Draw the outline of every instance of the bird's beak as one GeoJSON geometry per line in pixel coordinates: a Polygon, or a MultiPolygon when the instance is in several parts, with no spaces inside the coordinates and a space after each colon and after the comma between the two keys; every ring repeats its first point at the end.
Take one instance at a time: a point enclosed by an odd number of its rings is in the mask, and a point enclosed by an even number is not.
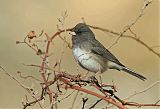
{"type": "Polygon", "coordinates": [[[73,32],[71,32],[68,34],[75,35],[76,35],[76,33],[72,31],[73,32]]]}

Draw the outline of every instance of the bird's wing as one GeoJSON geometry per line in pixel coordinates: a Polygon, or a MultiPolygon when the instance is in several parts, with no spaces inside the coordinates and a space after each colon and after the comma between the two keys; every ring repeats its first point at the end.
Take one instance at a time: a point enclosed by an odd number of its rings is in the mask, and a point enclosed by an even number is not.
{"type": "Polygon", "coordinates": [[[89,42],[92,44],[92,48],[91,51],[96,54],[101,56],[106,59],[119,65],[124,66],[124,65],[120,63],[118,59],[108,50],[99,42],[96,40],[93,41],[93,40],[89,42]]]}

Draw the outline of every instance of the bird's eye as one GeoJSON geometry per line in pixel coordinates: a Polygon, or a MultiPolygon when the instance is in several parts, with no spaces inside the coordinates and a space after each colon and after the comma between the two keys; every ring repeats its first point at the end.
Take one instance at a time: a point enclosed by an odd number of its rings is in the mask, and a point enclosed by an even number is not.
{"type": "Polygon", "coordinates": [[[79,31],[75,33],[80,34],[83,33],[81,32],[83,31],[79,31]]]}

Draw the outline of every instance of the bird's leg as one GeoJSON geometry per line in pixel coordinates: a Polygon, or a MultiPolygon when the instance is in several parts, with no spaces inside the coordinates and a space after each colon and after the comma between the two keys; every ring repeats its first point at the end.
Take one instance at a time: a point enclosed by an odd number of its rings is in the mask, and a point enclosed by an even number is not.
{"type": "Polygon", "coordinates": [[[102,74],[101,72],[99,76],[100,82],[101,86],[102,84],[102,74]]]}
{"type": "Polygon", "coordinates": [[[94,75],[91,75],[95,77],[98,76],[102,76],[102,73],[100,72],[96,72],[95,74],[94,72],[94,75]]]}
{"type": "Polygon", "coordinates": [[[91,72],[88,71],[84,73],[83,72],[82,79],[87,79],[88,78],[88,74],[91,72]]]}
{"type": "Polygon", "coordinates": [[[84,77],[88,77],[86,76],[91,72],[87,71],[84,76],[84,77]]]}
{"type": "Polygon", "coordinates": [[[91,83],[95,83],[95,80],[98,81],[95,76],[97,74],[94,73],[93,75],[93,72],[87,71],[86,74],[81,77],[81,79],[88,81],[91,83]],[[90,73],[92,74],[89,74],[90,73]]]}
{"type": "Polygon", "coordinates": [[[101,73],[98,72],[93,74],[92,74],[86,78],[88,78],[88,80],[93,81],[95,79],[93,78],[97,78],[95,77],[101,73]]]}

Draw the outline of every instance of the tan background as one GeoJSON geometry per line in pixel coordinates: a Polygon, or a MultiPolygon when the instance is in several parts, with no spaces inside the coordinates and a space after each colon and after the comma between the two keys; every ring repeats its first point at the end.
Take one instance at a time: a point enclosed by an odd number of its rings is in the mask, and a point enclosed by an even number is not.
{"type": "MultiPolygon", "coordinates": [[[[24,45],[17,46],[14,41],[23,40],[28,31],[33,30],[40,32],[43,28],[50,36],[56,31],[56,26],[58,23],[57,18],[61,17],[61,13],[67,10],[69,15],[66,21],[67,27],[72,27],[81,21],[81,17],[84,17],[88,24],[99,26],[104,28],[108,28],[118,32],[122,31],[123,27],[132,22],[139,13],[140,9],[143,4],[143,0],[85,0],[17,0],[0,0],[0,46],[0,65],[4,66],[11,74],[17,76],[16,71],[22,71],[26,75],[32,75],[40,78],[38,70],[39,69],[23,67],[22,63],[29,64],[38,64],[42,61],[35,54],[31,49],[24,45]]],[[[130,39],[121,39],[118,44],[111,49],[112,53],[116,55],[119,60],[126,65],[147,77],[147,81],[143,82],[123,72],[114,71],[110,71],[103,74],[103,78],[104,82],[111,83],[112,79],[117,87],[119,97],[124,98],[137,91],[143,90],[158,80],[160,76],[159,65],[159,58],[144,47],[136,42],[130,39]]],[[[159,44],[158,27],[158,4],[159,6],[158,0],[153,0],[153,3],[146,9],[145,14],[137,23],[133,28],[133,29],[143,41],[152,46],[159,44]]],[[[5,75],[1,71],[0,76],[0,108],[20,108],[22,99],[25,95],[26,91],[22,88],[14,81],[5,75]]],[[[154,103],[160,98],[160,94],[157,86],[152,88],[152,89],[145,93],[132,98],[130,101],[135,101],[141,103],[154,103]]],[[[76,64],[72,56],[71,50],[65,49],[64,59],[62,63],[62,70],[69,72],[74,72],[78,75],[76,64]]],[[[58,54],[62,51],[62,41],[57,38],[54,41],[55,45],[51,51],[53,54],[50,59],[50,63],[54,63],[59,60],[58,54]]],[[[115,40],[115,37],[109,35],[99,31],[93,30],[96,35],[97,39],[101,42],[107,47],[115,40]]],[[[71,99],[62,102],[60,107],[70,107],[69,103],[73,101],[71,99]]],[[[26,81],[25,84],[29,86],[32,84],[30,81],[26,81]]],[[[153,109],[152,107],[148,107],[142,109],[153,109]]],[[[91,100],[95,100],[97,99],[90,96],[91,100]]],[[[81,72],[86,72],[86,71],[79,68],[81,72]]],[[[80,96],[78,101],[80,102],[82,96],[80,96]]],[[[38,83],[34,82],[33,83],[38,86],[38,83]]],[[[101,105],[104,105],[103,101],[101,105]]],[[[68,39],[70,42],[70,37],[68,39]]]]}

